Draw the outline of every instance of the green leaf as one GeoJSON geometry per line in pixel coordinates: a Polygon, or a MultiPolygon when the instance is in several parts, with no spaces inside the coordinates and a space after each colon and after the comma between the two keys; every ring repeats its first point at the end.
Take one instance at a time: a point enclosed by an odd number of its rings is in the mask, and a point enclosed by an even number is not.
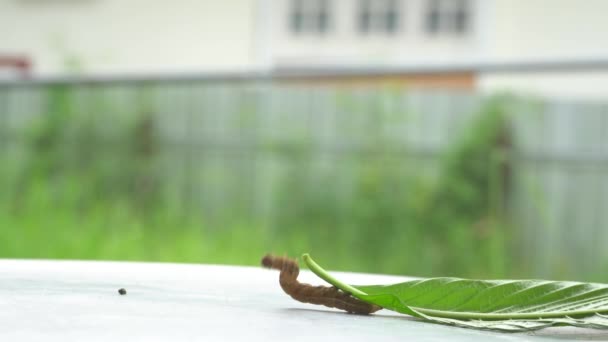
{"type": "Polygon", "coordinates": [[[384,308],[416,317],[432,322],[471,328],[511,331],[535,330],[553,326],[572,326],[590,328],[608,329],[608,284],[536,280],[480,280],[453,278],[434,278],[414,280],[392,285],[347,285],[334,278],[312,260],[308,254],[303,254],[303,260],[314,273],[331,284],[361,300],[378,305],[384,308]]]}

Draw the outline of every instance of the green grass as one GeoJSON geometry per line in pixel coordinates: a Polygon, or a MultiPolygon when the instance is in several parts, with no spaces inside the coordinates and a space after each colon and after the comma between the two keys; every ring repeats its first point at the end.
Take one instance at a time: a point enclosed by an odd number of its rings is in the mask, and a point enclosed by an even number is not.
{"type": "Polygon", "coordinates": [[[75,214],[74,209],[52,205],[48,202],[48,206],[30,206],[20,209],[20,214],[11,214],[4,208],[0,221],[2,232],[0,240],[0,256],[6,258],[40,258],[63,259],[120,260],[223,263],[228,264],[255,264],[268,246],[264,246],[263,241],[255,238],[258,233],[253,229],[234,227],[217,232],[206,232],[200,224],[180,219],[175,219],[166,214],[157,214],[154,220],[138,218],[120,205],[99,207],[86,213],[75,214]]]}
{"type": "MultiPolygon", "coordinates": [[[[433,269],[427,269],[430,260],[421,260],[419,254],[425,255],[423,239],[414,232],[404,232],[403,236],[387,237],[387,241],[399,241],[402,243],[387,243],[381,253],[375,248],[366,249],[361,247],[369,236],[353,229],[353,237],[345,240],[342,226],[334,231],[321,229],[307,229],[304,223],[291,229],[279,230],[253,223],[233,223],[229,226],[213,227],[205,224],[202,218],[189,218],[163,209],[147,215],[138,214],[126,202],[102,203],[83,209],[74,201],[54,201],[50,192],[42,186],[16,209],[8,201],[4,201],[0,211],[0,258],[29,258],[148,261],[253,265],[258,265],[261,258],[267,252],[296,256],[303,252],[312,252],[321,260],[331,260],[332,269],[403,274],[424,275],[433,274],[433,269]]],[[[377,228],[379,234],[383,229],[377,228]]]]}
{"type": "Polygon", "coordinates": [[[487,157],[497,148],[497,138],[503,134],[501,107],[492,103],[482,109],[478,120],[457,145],[437,162],[439,178],[434,180],[420,171],[415,159],[407,158],[382,138],[380,128],[369,129],[362,135],[375,153],[335,158],[330,171],[321,174],[314,164],[314,142],[295,139],[282,145],[291,149],[267,147],[263,155],[273,155],[287,169],[274,184],[272,199],[278,209],[263,218],[249,212],[254,197],[243,179],[250,176],[248,164],[221,163],[217,170],[191,167],[186,173],[173,169],[174,154],[190,150],[168,150],[158,136],[156,120],[146,112],[127,120],[109,106],[106,112],[77,112],[66,89],[54,89],[47,113],[24,131],[18,152],[0,158],[0,258],[38,258],[157,261],[257,265],[266,252],[296,256],[308,251],[333,269],[424,276],[502,277],[516,275],[511,259],[508,228],[497,209],[502,201],[493,201],[496,163],[487,157]],[[203,175],[222,208],[203,208],[183,188],[188,183],[197,197],[207,189],[199,183],[203,175]],[[113,117],[113,129],[97,124],[93,114],[113,117]]]}
{"type": "MultiPolygon", "coordinates": [[[[18,204],[7,200],[6,195],[0,203],[0,258],[30,258],[147,261],[257,265],[264,254],[270,252],[282,254],[295,255],[304,250],[309,250],[314,244],[304,231],[280,236],[257,224],[249,223],[233,223],[228,226],[218,227],[207,226],[202,218],[188,217],[184,214],[164,209],[143,213],[137,211],[126,201],[111,202],[102,200],[90,205],[83,206],[77,199],[76,193],[73,198],[63,196],[59,202],[45,182],[35,182],[18,204]]],[[[321,249],[331,250],[332,241],[327,241],[321,249]]]]}

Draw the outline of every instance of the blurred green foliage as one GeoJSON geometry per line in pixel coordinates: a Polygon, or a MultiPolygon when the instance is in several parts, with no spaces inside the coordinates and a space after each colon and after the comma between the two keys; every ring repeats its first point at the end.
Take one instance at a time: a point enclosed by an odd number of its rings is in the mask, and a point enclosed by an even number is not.
{"type": "Polygon", "coordinates": [[[316,166],[306,142],[288,149],[285,157],[290,166],[274,196],[280,207],[270,218],[260,220],[235,204],[230,220],[212,222],[197,209],[183,203],[185,199],[174,196],[172,179],[161,171],[161,145],[155,115],[142,99],[136,114],[125,117],[113,107],[101,102],[92,106],[93,112],[80,112],[70,100],[68,89],[56,86],[50,93],[47,113],[34,121],[24,134],[25,158],[17,163],[5,152],[0,184],[5,191],[0,195],[0,257],[25,258],[61,258],[255,264],[265,252],[298,254],[308,251],[333,268],[345,270],[435,276],[503,277],[517,275],[517,265],[511,264],[510,232],[508,218],[508,194],[510,170],[505,156],[510,146],[508,118],[499,99],[492,99],[483,106],[466,132],[436,163],[436,176],[420,172],[416,157],[393,149],[390,143],[374,136],[373,125],[369,132],[372,152],[354,156],[337,156],[331,161],[337,166],[328,171],[316,166]]]}
{"type": "Polygon", "coordinates": [[[442,275],[485,277],[504,277],[515,266],[510,264],[509,231],[507,215],[509,167],[504,156],[510,144],[507,118],[499,99],[494,99],[484,106],[458,143],[443,155],[438,164],[439,177],[431,177],[418,171],[415,159],[394,153],[388,146],[376,146],[376,150],[385,151],[364,158],[354,165],[347,166],[356,168],[354,189],[350,196],[343,198],[337,196],[336,186],[340,181],[340,175],[306,181],[306,168],[294,167],[290,183],[286,184],[282,201],[291,203],[279,216],[280,235],[289,235],[304,231],[312,254],[328,260],[335,267],[373,272],[412,274],[421,276],[442,275]]]}

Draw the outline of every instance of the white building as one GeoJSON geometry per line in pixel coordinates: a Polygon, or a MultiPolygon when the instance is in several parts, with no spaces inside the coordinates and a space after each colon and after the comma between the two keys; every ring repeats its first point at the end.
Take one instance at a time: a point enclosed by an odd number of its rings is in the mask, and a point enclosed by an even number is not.
{"type": "Polygon", "coordinates": [[[546,61],[597,60],[602,61],[603,67],[582,71],[569,71],[521,74],[492,74],[479,77],[478,86],[484,89],[514,89],[518,91],[546,94],[554,96],[608,98],[608,19],[608,1],[602,0],[529,0],[525,1],[509,0],[488,0],[493,3],[488,13],[490,38],[486,39],[485,56],[488,61],[507,62],[530,61],[546,61]]]}
{"type": "Polygon", "coordinates": [[[236,70],[252,68],[252,29],[255,25],[254,18],[254,1],[244,0],[211,1],[191,0],[158,0],[154,1],[140,0],[1,0],[0,5],[0,54],[23,56],[31,60],[33,74],[45,76],[72,73],[88,74],[155,73],[208,70],[236,70]]]}
{"type": "MultiPolygon", "coordinates": [[[[505,89],[551,95],[602,97],[608,95],[608,52],[608,0],[531,0],[525,1],[503,0],[233,0],[215,1],[207,0],[153,1],[131,0],[1,0],[0,5],[0,55],[29,62],[33,76],[120,74],[148,74],[266,70],[320,67],[324,70],[391,68],[405,71],[395,78],[406,83],[488,90],[505,89]],[[476,69],[475,65],[484,65],[555,62],[576,62],[583,66],[586,60],[606,61],[606,65],[587,69],[565,67],[540,73],[488,72],[489,68],[476,69]],[[411,75],[417,68],[424,70],[456,68],[458,72],[411,75]]],[[[356,80],[369,80],[368,74],[356,76],[356,80]]],[[[394,80],[385,73],[380,78],[394,80]]]]}

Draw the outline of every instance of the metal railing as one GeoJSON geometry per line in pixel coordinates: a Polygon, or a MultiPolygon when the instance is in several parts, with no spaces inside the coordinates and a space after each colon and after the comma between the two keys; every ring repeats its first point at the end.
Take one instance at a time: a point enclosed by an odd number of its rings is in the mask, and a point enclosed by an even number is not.
{"type": "MultiPolygon", "coordinates": [[[[353,169],[345,166],[366,164],[376,153],[388,153],[407,161],[408,167],[422,174],[437,174],[439,159],[466,133],[475,113],[480,111],[486,99],[472,94],[441,92],[416,92],[393,89],[343,89],[284,86],[266,81],[276,77],[265,74],[205,75],[205,77],[91,79],[3,83],[0,88],[0,148],[6,156],[19,154],[22,149],[25,129],[32,121],[66,108],[78,115],[88,117],[101,132],[96,142],[110,150],[123,148],[122,142],[112,140],[112,126],[145,114],[153,116],[158,133],[162,169],[170,187],[190,210],[202,210],[208,218],[222,212],[231,212],[239,202],[248,214],[269,219],[281,208],[275,193],[291,168],[304,162],[311,166],[300,176],[309,178],[324,174],[338,174],[343,183],[339,187],[346,197],[353,169]]],[[[608,103],[579,103],[511,98],[507,100],[514,140],[510,156],[513,174],[511,218],[515,223],[522,253],[535,265],[536,273],[541,275],[547,270],[563,267],[587,274],[608,264],[608,212],[605,208],[608,201],[608,103]],[[591,262],[563,264],[574,258],[591,262]]]]}

